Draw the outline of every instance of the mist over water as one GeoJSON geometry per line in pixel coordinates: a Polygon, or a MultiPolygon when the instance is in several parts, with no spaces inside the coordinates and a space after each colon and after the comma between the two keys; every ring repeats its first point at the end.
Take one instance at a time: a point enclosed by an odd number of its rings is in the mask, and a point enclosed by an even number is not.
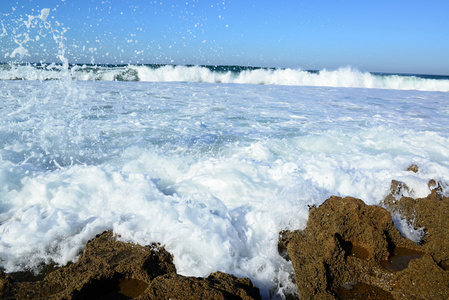
{"type": "MultiPolygon", "coordinates": [[[[0,68],[0,213],[0,266],[8,272],[39,269],[42,263],[65,264],[76,259],[88,240],[105,230],[112,230],[124,240],[142,244],[160,242],[173,256],[178,272],[184,275],[205,276],[216,270],[251,278],[265,298],[280,298],[295,289],[291,264],[279,256],[277,246],[279,230],[305,228],[309,206],[318,205],[332,195],[359,197],[369,204],[378,204],[388,194],[392,179],[404,181],[410,188],[411,197],[424,197],[430,192],[427,184],[430,179],[440,180],[446,194],[449,175],[449,103],[447,78],[372,74],[348,68],[316,72],[288,69],[155,65],[117,65],[113,66],[71,65],[65,58],[66,46],[55,32],[56,39],[50,36],[57,47],[58,65],[7,63],[0,68]],[[420,167],[418,174],[405,171],[412,163],[420,167]]],[[[43,9],[27,21],[39,28],[47,26],[48,16],[43,9]]],[[[18,42],[16,54],[25,54],[28,42],[18,42]]]]}

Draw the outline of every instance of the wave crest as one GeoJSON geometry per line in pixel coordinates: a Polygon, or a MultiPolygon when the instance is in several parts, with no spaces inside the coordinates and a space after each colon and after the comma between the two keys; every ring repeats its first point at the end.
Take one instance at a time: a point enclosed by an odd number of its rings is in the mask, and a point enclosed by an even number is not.
{"type": "Polygon", "coordinates": [[[100,66],[74,65],[67,71],[62,70],[59,66],[53,64],[49,66],[33,65],[4,65],[0,67],[0,79],[5,80],[48,80],[63,79],[64,72],[69,72],[73,80],[130,81],[171,82],[235,83],[244,84],[275,85],[314,86],[365,88],[432,91],[440,91],[445,92],[449,91],[449,76],[435,76],[380,74],[364,72],[348,67],[330,71],[325,69],[318,71],[310,71],[298,69],[289,69],[258,68],[229,66],[194,66],[172,65],[138,65],[116,66],[100,66]]]}

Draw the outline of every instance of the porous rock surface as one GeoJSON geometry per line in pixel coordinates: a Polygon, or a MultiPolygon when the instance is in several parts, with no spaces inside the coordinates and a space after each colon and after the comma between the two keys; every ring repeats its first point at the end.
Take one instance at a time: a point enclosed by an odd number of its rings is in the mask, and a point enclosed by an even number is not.
{"type": "Polygon", "coordinates": [[[105,232],[89,242],[78,261],[51,272],[42,280],[18,282],[10,275],[0,272],[0,299],[7,299],[260,299],[259,290],[246,278],[240,278],[220,272],[213,273],[207,278],[186,277],[177,274],[172,255],[158,245],[143,246],[119,241],[111,232],[105,232]]]}
{"type": "Polygon", "coordinates": [[[431,192],[427,197],[421,198],[414,198],[406,196],[413,192],[404,182],[393,180],[391,186],[391,193],[384,199],[383,204],[389,211],[400,215],[405,218],[416,228],[423,228],[426,233],[423,238],[422,245],[426,252],[430,253],[437,263],[444,267],[445,269],[449,269],[449,197],[445,196],[441,193],[443,189],[444,183],[431,180],[428,184],[431,192]]]}
{"type": "Polygon", "coordinates": [[[434,248],[419,245],[401,236],[393,223],[390,212],[379,206],[369,206],[359,199],[351,198],[331,197],[320,206],[311,208],[305,230],[285,231],[280,234],[279,252],[292,261],[300,299],[449,299],[449,272],[444,269],[436,258],[434,248]]]}

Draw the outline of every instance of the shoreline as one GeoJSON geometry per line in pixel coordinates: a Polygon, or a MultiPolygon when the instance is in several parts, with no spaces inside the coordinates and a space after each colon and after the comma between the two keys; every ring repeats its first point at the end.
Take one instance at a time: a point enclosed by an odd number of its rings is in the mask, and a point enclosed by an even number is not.
{"type": "MultiPolygon", "coordinates": [[[[379,206],[365,204],[363,200],[350,197],[343,198],[332,196],[319,206],[310,208],[306,229],[280,232],[278,248],[280,255],[293,264],[298,292],[301,299],[397,299],[402,297],[444,299],[449,298],[449,212],[449,198],[443,194],[445,183],[433,180],[429,182],[430,195],[423,198],[408,197],[410,191],[405,183],[393,179],[390,193],[379,206]],[[392,215],[399,214],[416,228],[423,228],[425,234],[419,244],[402,236],[393,222],[392,215]]],[[[46,266],[38,276],[33,276],[28,272],[0,273],[0,296],[4,299],[32,299],[41,298],[64,299],[134,299],[202,299],[261,299],[259,289],[247,278],[240,278],[221,272],[212,273],[206,278],[188,277],[177,274],[172,255],[158,244],[143,246],[119,241],[111,231],[105,231],[88,242],[78,261],[62,267],[46,266]]],[[[408,171],[417,173],[420,169],[413,164],[408,171]]],[[[296,293],[287,295],[287,299],[297,299],[296,293]]]]}

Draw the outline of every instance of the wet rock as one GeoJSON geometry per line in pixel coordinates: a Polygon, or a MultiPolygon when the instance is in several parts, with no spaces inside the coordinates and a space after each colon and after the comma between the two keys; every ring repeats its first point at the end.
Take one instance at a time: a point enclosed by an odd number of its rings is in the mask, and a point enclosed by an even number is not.
{"type": "Polygon", "coordinates": [[[111,232],[105,232],[89,242],[81,256],[77,262],[51,272],[42,280],[19,282],[15,281],[7,274],[0,274],[0,298],[5,299],[125,299],[185,299],[184,295],[202,295],[210,299],[256,299],[260,298],[258,289],[247,279],[238,278],[222,273],[214,273],[206,279],[202,278],[185,277],[177,274],[172,255],[159,245],[142,246],[119,241],[111,232]]]}
{"type": "MultiPolygon", "coordinates": [[[[396,181],[392,181],[391,193],[384,199],[383,204],[390,212],[403,216],[411,224],[417,229],[424,228],[425,232],[422,243],[424,250],[428,253],[442,266],[446,266],[449,261],[449,198],[442,194],[444,183],[431,180],[428,185],[432,192],[426,197],[422,198],[416,198],[408,197],[402,190],[397,188],[398,186],[396,181]]],[[[406,186],[402,182],[401,186],[406,186]]]]}
{"type": "Polygon", "coordinates": [[[177,299],[181,300],[212,299],[260,299],[259,290],[246,278],[238,278],[234,276],[216,271],[206,278],[186,277],[175,274],[169,274],[160,277],[152,282],[145,297],[147,299],[168,299],[168,297],[173,300],[177,299]]]}
{"type": "Polygon", "coordinates": [[[447,299],[449,295],[449,273],[439,266],[425,248],[401,236],[395,227],[390,214],[386,209],[378,206],[368,206],[361,199],[332,197],[319,206],[310,210],[306,229],[281,233],[279,250],[285,250],[293,264],[298,291],[301,299],[393,299],[397,298],[410,299],[426,299],[432,294],[434,299],[447,299]],[[418,288],[409,288],[412,284],[421,286],[418,288]]]}
{"type": "Polygon", "coordinates": [[[408,186],[403,182],[395,180],[392,180],[390,189],[390,193],[388,197],[393,197],[392,199],[394,202],[394,199],[399,199],[404,196],[409,196],[412,192],[408,186]]]}
{"type": "Polygon", "coordinates": [[[14,285],[13,291],[17,298],[27,299],[38,298],[70,299],[94,299],[105,296],[116,298],[121,295],[120,288],[120,281],[124,279],[132,279],[147,283],[158,276],[169,273],[175,273],[176,269],[172,261],[172,256],[163,248],[157,245],[143,246],[118,241],[111,232],[106,232],[87,243],[85,250],[77,262],[51,272],[42,280],[30,282],[19,282],[14,285]]]}
{"type": "Polygon", "coordinates": [[[176,269],[172,261],[172,256],[162,248],[157,245],[143,246],[118,241],[111,232],[105,232],[88,243],[83,253],[78,262],[51,273],[46,278],[47,281],[54,282],[65,287],[68,290],[73,290],[73,294],[74,298],[82,299],[89,289],[96,290],[108,290],[109,286],[117,287],[120,279],[125,278],[132,278],[145,282],[149,282],[156,277],[168,273],[175,273],[176,269]]]}
{"type": "Polygon", "coordinates": [[[13,281],[12,277],[2,271],[0,271],[0,295],[9,295],[13,285],[12,282],[13,281]]]}
{"type": "Polygon", "coordinates": [[[419,167],[415,164],[413,164],[409,166],[407,170],[408,171],[410,171],[416,173],[419,171],[419,167]]]}
{"type": "Polygon", "coordinates": [[[402,291],[405,296],[401,299],[449,299],[449,272],[444,270],[436,264],[433,258],[427,254],[421,259],[415,259],[410,261],[408,268],[401,272],[398,272],[394,285],[396,298],[401,298],[401,293],[397,292],[402,291]]]}

